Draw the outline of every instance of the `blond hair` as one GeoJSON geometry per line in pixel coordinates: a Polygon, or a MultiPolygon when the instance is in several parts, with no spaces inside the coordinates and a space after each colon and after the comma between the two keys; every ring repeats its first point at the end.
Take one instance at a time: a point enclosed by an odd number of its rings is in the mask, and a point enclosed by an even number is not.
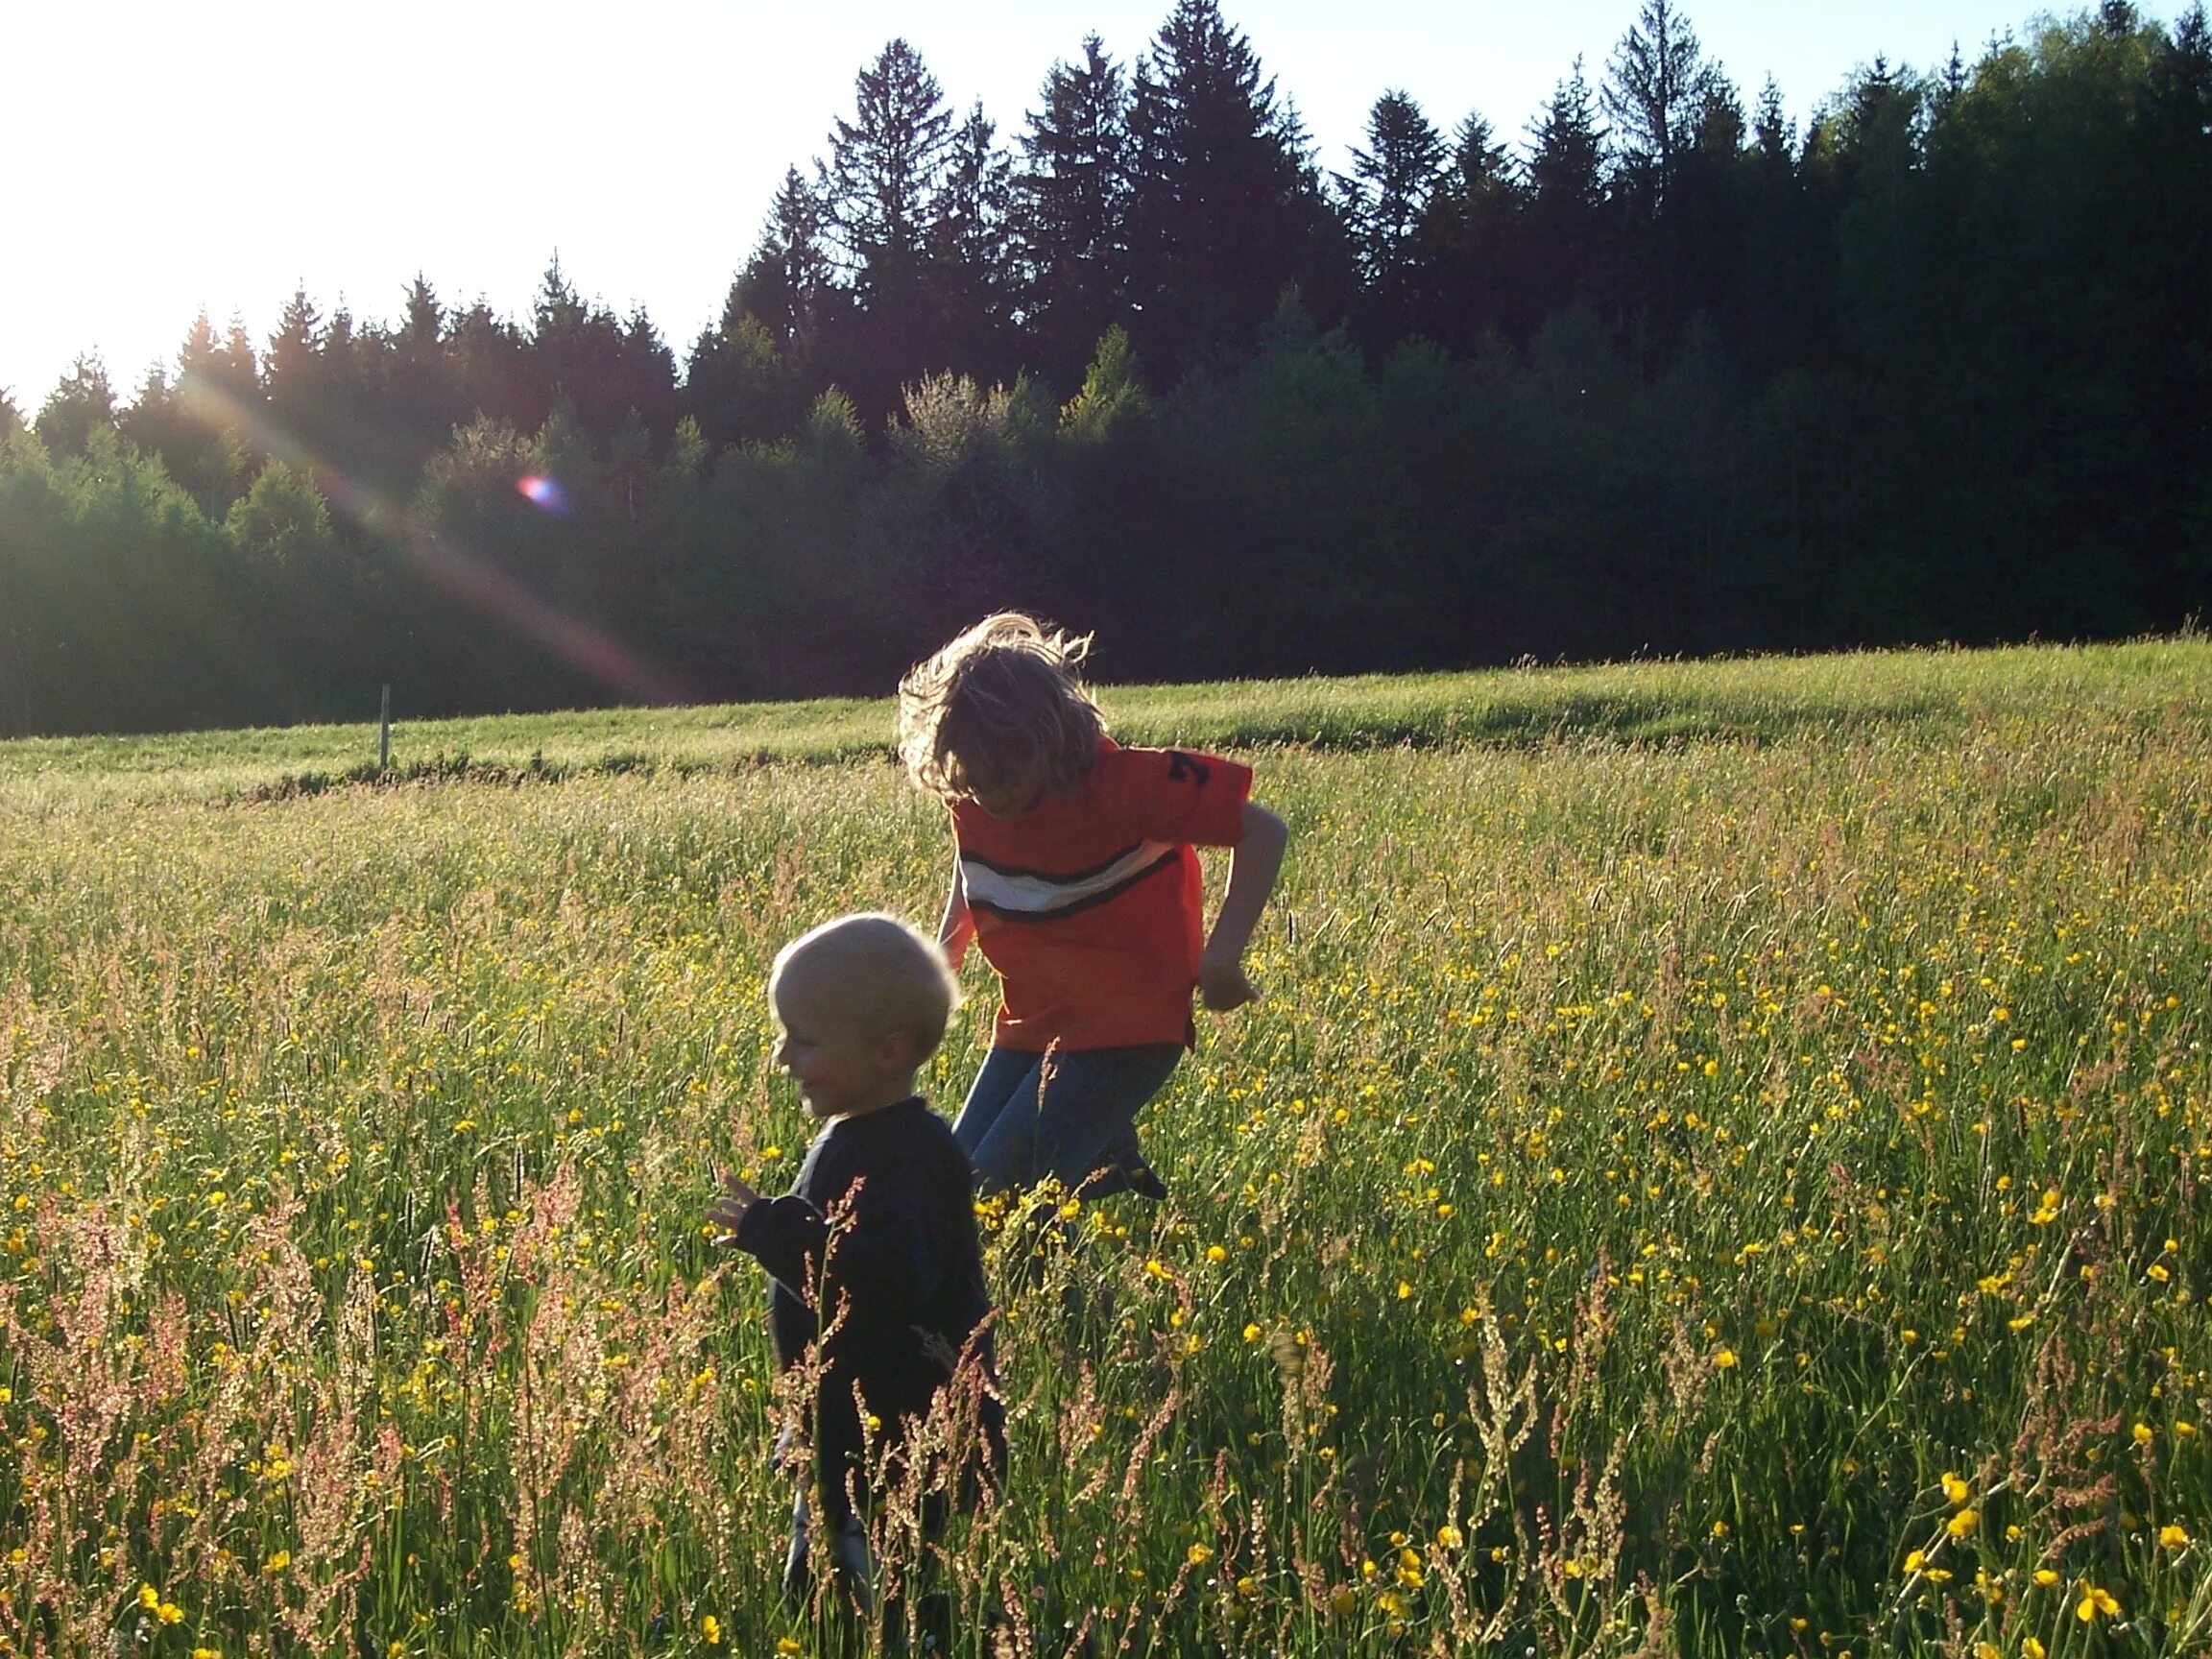
{"type": "Polygon", "coordinates": [[[971,627],[907,673],[900,684],[899,751],[915,784],[949,801],[971,794],[978,783],[1024,782],[1049,793],[1070,789],[1083,776],[1107,730],[1104,717],[1077,672],[1091,646],[1091,637],[1049,632],[1036,619],[1020,612],[1002,612],[971,627]]]}
{"type": "Polygon", "coordinates": [[[959,1002],[959,984],[940,945],[906,923],[883,912],[844,916],[817,926],[785,946],[776,957],[767,985],[771,1002],[787,979],[804,986],[801,995],[820,995],[834,1000],[837,1020],[868,1041],[904,1032],[915,1038],[917,1063],[935,1051],[959,1002]]]}

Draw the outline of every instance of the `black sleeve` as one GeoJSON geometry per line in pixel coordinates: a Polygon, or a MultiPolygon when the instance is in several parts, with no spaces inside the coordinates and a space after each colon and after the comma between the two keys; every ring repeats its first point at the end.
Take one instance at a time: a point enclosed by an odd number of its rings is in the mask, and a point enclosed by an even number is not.
{"type": "Polygon", "coordinates": [[[740,1215],[735,1233],[735,1246],[758,1260],[771,1278],[800,1299],[810,1300],[810,1282],[829,1234],[828,1224],[822,1214],[807,1199],[795,1194],[756,1200],[740,1215]]]}
{"type": "Polygon", "coordinates": [[[911,1162],[902,1168],[881,1167],[860,1175],[849,1193],[844,1214],[833,1224],[811,1203],[797,1194],[757,1200],[739,1217],[735,1246],[757,1258],[772,1278],[801,1299],[812,1302],[814,1269],[828,1250],[830,1277],[862,1317],[913,1311],[935,1294],[947,1269],[948,1249],[941,1195],[933,1195],[920,1168],[911,1162]]]}
{"type": "Polygon", "coordinates": [[[896,1167],[879,1167],[864,1176],[840,1225],[830,1228],[829,1278],[850,1298],[855,1314],[867,1319],[912,1320],[936,1292],[946,1271],[947,1251],[937,1197],[921,1163],[908,1159],[896,1167]]]}

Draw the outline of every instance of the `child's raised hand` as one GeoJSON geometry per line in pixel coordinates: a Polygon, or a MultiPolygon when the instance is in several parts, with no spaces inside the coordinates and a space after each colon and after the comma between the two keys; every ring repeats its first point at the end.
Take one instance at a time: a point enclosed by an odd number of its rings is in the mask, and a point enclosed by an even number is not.
{"type": "Polygon", "coordinates": [[[723,1170],[720,1177],[723,1193],[707,1208],[707,1219],[721,1230],[715,1242],[726,1244],[733,1241],[738,1224],[745,1211],[761,1195],[734,1172],[723,1170]]]}
{"type": "Polygon", "coordinates": [[[1226,1012],[1258,1000],[1260,994],[1244,971],[1240,958],[1208,954],[1201,959],[1198,976],[1198,989],[1202,1004],[1211,1011],[1226,1012]]]}

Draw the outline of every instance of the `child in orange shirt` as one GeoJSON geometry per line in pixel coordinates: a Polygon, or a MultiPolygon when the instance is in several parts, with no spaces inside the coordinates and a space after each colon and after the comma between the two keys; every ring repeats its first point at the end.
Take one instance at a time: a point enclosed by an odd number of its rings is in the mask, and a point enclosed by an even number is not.
{"type": "Polygon", "coordinates": [[[991,1049],[952,1129],[984,1191],[1030,1186],[1049,1175],[1094,1197],[1133,1188],[1157,1198],[1166,1192],[1136,1145],[1135,1119],[1194,1040],[1191,996],[1223,1012],[1256,999],[1241,956],[1278,876],[1288,830],[1280,817],[1250,800],[1251,768],[1221,757],[1116,745],[1077,671],[1090,641],[1051,633],[1020,613],[1002,613],[974,626],[912,670],[901,684],[900,749],[911,778],[949,805],[956,860],[939,939],[956,966],[973,939],[1000,976],[1002,997],[991,1049]],[[1197,846],[1234,848],[1226,891],[1210,934],[1204,929],[1197,846]]]}

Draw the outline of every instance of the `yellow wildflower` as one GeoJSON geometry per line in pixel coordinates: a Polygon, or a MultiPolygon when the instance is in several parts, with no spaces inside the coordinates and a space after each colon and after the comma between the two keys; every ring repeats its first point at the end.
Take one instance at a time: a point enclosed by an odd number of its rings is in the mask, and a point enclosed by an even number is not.
{"type": "Polygon", "coordinates": [[[2076,1609],[2077,1618],[2084,1623],[2093,1623],[2098,1616],[2116,1617],[2121,1611],[2120,1605],[2112,1596],[2101,1587],[2089,1585],[2084,1587],[2082,1597],[2076,1609]]]}

